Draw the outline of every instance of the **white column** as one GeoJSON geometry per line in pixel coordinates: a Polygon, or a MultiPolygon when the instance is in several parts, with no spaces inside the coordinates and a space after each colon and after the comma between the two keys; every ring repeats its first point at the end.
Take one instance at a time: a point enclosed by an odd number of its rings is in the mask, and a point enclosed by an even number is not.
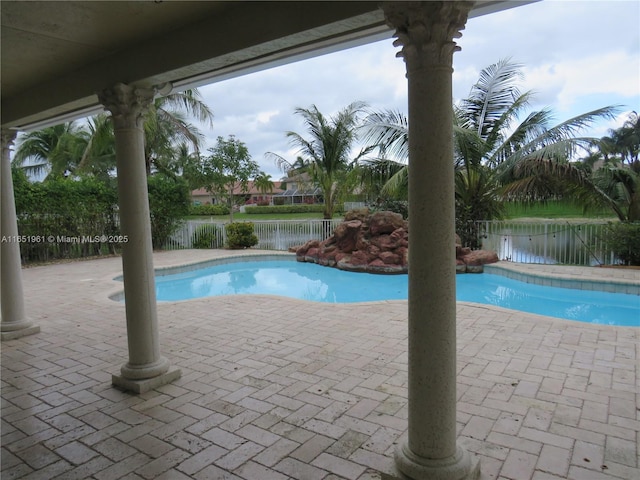
{"type": "Polygon", "coordinates": [[[453,40],[459,37],[473,2],[434,2],[386,2],[383,7],[388,24],[396,29],[394,45],[403,47],[398,55],[405,60],[408,83],[409,165],[409,246],[408,379],[409,399],[407,440],[396,450],[396,465],[403,478],[454,480],[479,478],[479,462],[456,443],[456,317],[454,187],[452,96],[452,56],[458,48],[453,40]]]}
{"type": "Polygon", "coordinates": [[[22,279],[21,261],[16,212],[10,160],[10,149],[17,132],[3,128],[1,132],[1,146],[2,150],[0,176],[0,309],[1,315],[0,330],[1,340],[9,340],[36,333],[40,331],[40,327],[34,325],[26,316],[25,312],[22,279]]]}
{"type": "Polygon", "coordinates": [[[120,225],[121,234],[128,239],[123,245],[122,255],[129,361],[121,369],[121,375],[114,375],[112,379],[114,385],[140,393],[170,382],[180,377],[180,370],[170,370],[169,361],[160,354],[151,232],[144,150],[143,116],[153,99],[155,90],[118,84],[99,95],[100,101],[111,114],[115,133],[120,225]]]}

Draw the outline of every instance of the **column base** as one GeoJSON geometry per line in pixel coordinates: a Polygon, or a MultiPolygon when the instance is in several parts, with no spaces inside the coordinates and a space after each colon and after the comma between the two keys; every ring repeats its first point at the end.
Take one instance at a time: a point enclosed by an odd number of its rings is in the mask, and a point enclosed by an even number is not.
{"type": "Polygon", "coordinates": [[[170,364],[168,360],[164,357],[160,357],[160,359],[155,362],[140,365],[128,363],[121,367],[121,376],[130,380],[141,380],[155,377],[164,374],[169,370],[170,364]]]}
{"type": "Polygon", "coordinates": [[[40,332],[40,326],[34,325],[28,321],[23,321],[21,322],[13,322],[4,324],[0,324],[0,339],[2,341],[15,339],[30,335],[35,334],[40,332]]]}
{"type": "Polygon", "coordinates": [[[395,471],[392,475],[386,474],[382,474],[382,480],[476,480],[480,479],[480,464],[478,459],[458,444],[456,448],[456,453],[454,457],[435,460],[419,457],[411,451],[405,441],[395,452],[395,471]]]}
{"type": "Polygon", "coordinates": [[[138,394],[147,392],[163,385],[171,383],[181,377],[181,369],[174,368],[167,371],[167,372],[151,378],[141,379],[134,379],[126,378],[120,375],[112,375],[112,385],[126,391],[131,391],[138,394]]]}

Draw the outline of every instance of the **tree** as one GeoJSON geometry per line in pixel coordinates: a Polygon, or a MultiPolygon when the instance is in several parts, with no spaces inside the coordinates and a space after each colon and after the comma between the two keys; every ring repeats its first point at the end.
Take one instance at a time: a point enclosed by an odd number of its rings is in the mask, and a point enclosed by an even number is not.
{"type": "Polygon", "coordinates": [[[245,144],[231,135],[226,140],[219,136],[215,147],[209,149],[210,156],[202,158],[200,163],[196,165],[193,174],[199,179],[198,183],[214,196],[226,200],[230,209],[230,219],[233,223],[234,193],[248,193],[248,180],[260,174],[259,166],[251,157],[245,144]]]}
{"type": "Polygon", "coordinates": [[[88,142],[89,133],[74,121],[27,133],[18,138],[18,144],[13,161],[13,165],[21,167],[28,173],[35,175],[41,175],[46,173],[46,178],[59,178],[73,174],[77,167],[88,142]]]}
{"type": "Polygon", "coordinates": [[[613,209],[619,220],[623,222],[635,222],[640,221],[640,161],[638,157],[640,153],[640,118],[636,112],[631,112],[621,128],[609,130],[609,135],[601,138],[597,150],[592,151],[582,159],[582,166],[587,172],[591,172],[587,181],[575,188],[573,194],[587,207],[593,207],[607,206],[613,209]],[[593,159],[604,160],[604,164],[598,168],[593,159]]]}
{"type": "Polygon", "coordinates": [[[204,137],[197,127],[187,121],[187,117],[191,117],[211,128],[213,120],[213,114],[207,105],[200,100],[201,96],[197,89],[190,89],[182,92],[172,93],[155,99],[145,116],[144,126],[145,134],[145,160],[148,176],[153,170],[162,172],[171,176],[175,172],[174,160],[176,156],[176,149],[184,145],[189,145],[197,155],[204,137]]]}
{"type": "Polygon", "coordinates": [[[116,169],[116,159],[115,144],[113,126],[109,116],[105,114],[100,114],[93,117],[89,118],[86,126],[88,133],[88,137],[87,142],[77,167],[76,173],[83,176],[88,175],[97,177],[106,180],[112,176],[116,169]]]}
{"type": "Polygon", "coordinates": [[[162,248],[170,235],[177,229],[182,222],[184,217],[188,214],[190,202],[190,193],[188,185],[186,181],[180,178],[174,178],[161,174],[158,174],[148,177],[148,187],[151,231],[153,248],[158,249],[162,248]]]}
{"type": "MultiPolygon", "coordinates": [[[[50,127],[20,136],[13,165],[21,166],[36,175],[46,171],[50,177],[76,175],[91,175],[104,178],[114,173],[116,164],[115,155],[115,140],[112,123],[109,116],[102,114],[90,118],[83,124],[72,122],[50,127]]],[[[197,156],[204,137],[197,127],[186,120],[189,116],[211,127],[213,115],[206,104],[201,101],[197,90],[193,89],[156,98],[145,115],[144,123],[145,137],[145,159],[147,174],[158,172],[174,177],[182,170],[183,166],[181,158],[191,153],[185,153],[185,149],[191,149],[197,156]]]]}
{"type": "MultiPolygon", "coordinates": [[[[497,200],[511,198],[545,198],[569,193],[569,185],[584,184],[586,174],[569,161],[582,149],[586,151],[598,144],[599,139],[577,136],[582,130],[601,118],[611,118],[616,111],[616,107],[605,107],[576,117],[551,127],[552,113],[547,109],[526,114],[533,92],[520,93],[517,82],[522,78],[521,66],[508,60],[502,60],[482,70],[478,81],[472,88],[468,97],[454,107],[454,167],[456,171],[456,193],[457,219],[466,223],[500,217],[497,200]]],[[[408,142],[406,119],[402,114],[384,112],[368,120],[368,139],[382,142],[382,151],[406,155],[408,142]]],[[[396,180],[408,177],[405,172],[390,178],[391,182],[396,181],[396,188],[403,185],[396,180]]],[[[463,232],[468,230],[465,225],[459,224],[456,229],[463,232]]],[[[470,237],[465,242],[474,243],[470,237]]]]}
{"type": "Polygon", "coordinates": [[[408,171],[405,163],[395,161],[383,158],[376,158],[372,159],[364,159],[359,168],[359,175],[363,193],[370,204],[380,205],[390,201],[400,201],[408,199],[408,183],[406,175],[408,171]]]}
{"type": "MultiPolygon", "coordinates": [[[[334,116],[327,118],[313,105],[307,109],[297,108],[294,113],[301,116],[308,131],[309,137],[305,138],[300,134],[290,131],[286,134],[292,145],[298,147],[301,155],[302,165],[308,164],[308,170],[314,183],[321,189],[324,200],[323,218],[332,219],[337,203],[355,183],[357,179],[354,168],[360,159],[372,149],[370,148],[363,149],[355,158],[351,158],[351,150],[358,138],[357,131],[362,114],[367,105],[362,102],[354,102],[343,109],[334,116]]],[[[270,152],[266,155],[274,160],[279,167],[285,172],[293,170],[295,166],[280,156],[270,152]]]]}
{"type": "Polygon", "coordinates": [[[254,178],[254,185],[261,194],[265,195],[268,193],[272,193],[275,187],[274,183],[271,179],[271,175],[261,172],[254,178]]]}
{"type": "MultiPolygon", "coordinates": [[[[579,182],[575,182],[568,187],[571,196],[575,202],[581,205],[587,210],[591,209],[610,208],[621,222],[640,222],[640,173],[626,166],[618,166],[606,162],[602,167],[596,169],[579,182]]],[[[591,170],[587,168],[587,173],[591,170]]]]}
{"type": "Polygon", "coordinates": [[[360,179],[368,199],[376,204],[381,205],[389,201],[406,201],[408,197],[408,179],[407,175],[408,147],[408,119],[403,113],[390,110],[370,113],[363,122],[362,129],[364,133],[363,140],[377,149],[378,153],[376,157],[362,162],[359,169],[360,179]]]}
{"type": "Polygon", "coordinates": [[[609,130],[609,135],[600,139],[599,149],[607,162],[619,163],[623,165],[627,164],[637,172],[640,173],[640,162],[639,158],[640,152],[640,117],[637,112],[633,111],[629,115],[621,128],[609,130]]]}
{"type": "Polygon", "coordinates": [[[286,172],[288,177],[299,175],[308,171],[309,163],[302,157],[298,156],[293,164],[291,164],[291,168],[286,172]]]}

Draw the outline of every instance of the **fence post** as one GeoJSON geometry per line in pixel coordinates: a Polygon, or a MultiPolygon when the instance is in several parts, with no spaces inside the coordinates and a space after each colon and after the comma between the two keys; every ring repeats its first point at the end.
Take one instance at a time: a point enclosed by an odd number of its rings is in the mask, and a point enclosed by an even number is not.
{"type": "Polygon", "coordinates": [[[322,222],[322,242],[331,236],[332,228],[332,219],[323,219],[322,222]]]}
{"type": "Polygon", "coordinates": [[[548,239],[548,223],[544,223],[544,239],[543,256],[545,264],[546,264],[547,255],[548,239]]]}

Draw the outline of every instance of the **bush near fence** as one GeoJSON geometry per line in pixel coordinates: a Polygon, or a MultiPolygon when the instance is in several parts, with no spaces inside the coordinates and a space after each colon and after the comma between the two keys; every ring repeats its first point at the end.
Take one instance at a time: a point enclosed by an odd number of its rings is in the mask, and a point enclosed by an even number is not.
{"type": "MultiPolygon", "coordinates": [[[[334,228],[343,221],[339,219],[326,220],[322,219],[301,219],[294,220],[253,221],[255,235],[259,238],[258,244],[253,248],[264,250],[273,250],[286,251],[291,247],[299,246],[312,239],[323,239],[330,235],[334,228]]],[[[214,244],[219,247],[227,244],[227,234],[224,227],[225,223],[216,223],[199,220],[188,220],[180,228],[165,241],[164,249],[199,248],[198,245],[205,244],[208,240],[200,240],[201,236],[215,235],[214,244]]]]}
{"type": "MultiPolygon", "coordinates": [[[[23,263],[43,262],[66,258],[78,258],[115,253],[121,251],[122,243],[117,241],[121,234],[119,227],[117,195],[115,179],[101,180],[91,177],[76,179],[50,179],[44,182],[30,182],[22,170],[15,168],[12,172],[19,235],[30,240],[19,244],[23,263]]],[[[159,248],[180,225],[189,205],[189,190],[187,184],[161,175],[154,175],[148,178],[151,229],[154,247],[159,248]]]]}
{"type": "Polygon", "coordinates": [[[189,208],[189,216],[206,216],[227,215],[230,213],[228,205],[223,204],[211,204],[207,205],[191,205],[189,208]]]}
{"type": "MultiPolygon", "coordinates": [[[[259,206],[245,206],[245,213],[250,214],[279,214],[302,213],[322,213],[324,210],[324,204],[292,204],[290,205],[281,205],[259,206]]],[[[344,205],[337,205],[335,211],[337,213],[344,213],[344,205]]]]}
{"type": "Polygon", "coordinates": [[[199,225],[194,232],[191,239],[192,247],[196,249],[206,249],[221,248],[224,244],[224,237],[220,230],[224,230],[224,226],[211,223],[199,225]]]}
{"type": "Polygon", "coordinates": [[[640,222],[635,222],[631,223],[608,223],[605,233],[606,238],[613,252],[620,260],[622,264],[633,266],[640,266],[640,222]]]}
{"type": "Polygon", "coordinates": [[[73,181],[62,178],[40,183],[30,183],[23,171],[16,169],[12,172],[19,234],[31,240],[20,243],[22,260],[26,263],[48,261],[63,258],[74,258],[112,253],[118,249],[120,245],[93,240],[105,236],[111,237],[119,234],[117,222],[117,196],[114,184],[89,178],[73,181]]]}
{"type": "Polygon", "coordinates": [[[229,249],[240,249],[249,248],[256,245],[259,241],[258,237],[254,234],[254,224],[250,222],[234,222],[226,225],[227,245],[229,249]]]}
{"type": "Polygon", "coordinates": [[[165,242],[166,238],[179,228],[183,217],[187,215],[190,203],[190,190],[188,184],[182,178],[174,178],[159,174],[147,177],[151,230],[153,248],[161,248],[165,242]]]}

